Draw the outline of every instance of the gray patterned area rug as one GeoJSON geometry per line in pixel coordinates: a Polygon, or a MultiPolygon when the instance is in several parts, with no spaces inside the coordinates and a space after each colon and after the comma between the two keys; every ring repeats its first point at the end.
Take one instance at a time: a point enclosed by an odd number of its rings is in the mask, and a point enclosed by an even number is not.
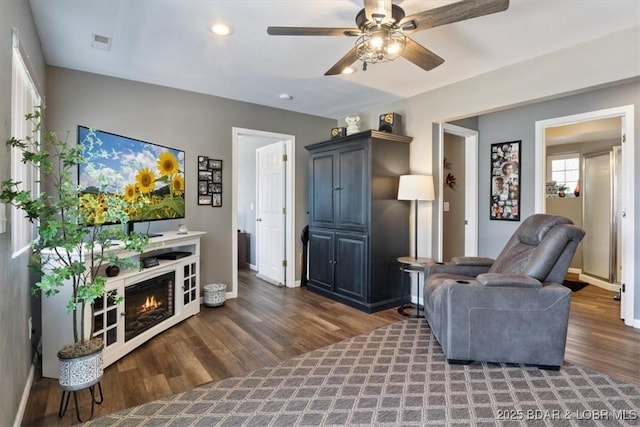
{"type": "Polygon", "coordinates": [[[202,386],[189,391],[96,419],[87,424],[98,426],[205,426],[384,425],[419,426],[428,425],[493,426],[497,425],[520,426],[587,426],[640,425],[640,387],[622,382],[603,374],[567,364],[559,371],[546,371],[518,365],[475,363],[468,365],[449,365],[424,319],[408,319],[286,361],[275,367],[257,370],[244,377],[232,378],[202,386]]]}

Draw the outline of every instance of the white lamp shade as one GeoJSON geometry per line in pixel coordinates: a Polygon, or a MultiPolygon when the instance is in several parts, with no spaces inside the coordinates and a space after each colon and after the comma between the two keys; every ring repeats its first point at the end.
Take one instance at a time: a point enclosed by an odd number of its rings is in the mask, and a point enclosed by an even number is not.
{"type": "Polygon", "coordinates": [[[428,175],[402,175],[400,178],[398,192],[398,200],[416,200],[429,201],[435,199],[433,177],[428,175]]]}

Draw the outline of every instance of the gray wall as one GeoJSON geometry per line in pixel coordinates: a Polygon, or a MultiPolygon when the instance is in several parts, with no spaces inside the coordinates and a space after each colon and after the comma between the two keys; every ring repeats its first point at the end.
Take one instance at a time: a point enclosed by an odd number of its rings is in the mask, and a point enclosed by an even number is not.
{"type": "MultiPolygon", "coordinates": [[[[535,126],[536,121],[626,105],[635,104],[635,121],[640,124],[640,81],[597,90],[549,101],[542,102],[485,115],[479,117],[479,195],[479,251],[481,255],[493,257],[497,256],[504,243],[520,223],[504,221],[490,221],[487,214],[489,207],[488,198],[481,195],[489,193],[489,180],[481,178],[489,176],[489,161],[482,161],[489,158],[490,144],[503,141],[522,140],[520,171],[521,199],[521,217],[525,218],[534,213],[534,184],[535,126]]],[[[640,187],[636,170],[636,186],[640,187]]],[[[639,139],[636,135],[636,146],[639,139]]],[[[636,294],[637,302],[640,295],[636,294]]],[[[636,200],[637,206],[640,200],[636,200]]]]}
{"type": "MultiPolygon", "coordinates": [[[[11,259],[10,246],[10,232],[0,234],[0,375],[3,393],[0,402],[0,426],[13,425],[25,387],[28,380],[32,356],[32,345],[36,344],[40,333],[36,317],[36,334],[30,343],[28,339],[28,319],[34,310],[30,292],[31,284],[27,267],[28,253],[16,259],[11,259]]],[[[33,23],[28,1],[24,0],[3,0],[0,9],[0,153],[0,180],[10,179],[10,152],[3,143],[11,137],[11,104],[12,28],[18,28],[22,48],[28,56],[38,82],[43,84],[45,71],[43,58],[38,38],[33,23]]],[[[7,222],[7,230],[11,230],[11,223],[7,222]]],[[[9,216],[9,208],[5,211],[9,216]]]]}
{"type": "MultiPolygon", "coordinates": [[[[49,100],[47,122],[51,129],[74,131],[79,124],[139,139],[185,150],[186,156],[186,221],[164,221],[152,223],[151,231],[176,230],[179,222],[185,222],[189,230],[200,230],[208,232],[202,241],[201,283],[232,283],[231,241],[232,217],[231,185],[232,171],[232,127],[236,127],[295,135],[296,141],[296,189],[295,236],[300,235],[302,228],[307,222],[307,153],[304,146],[326,139],[331,127],[337,125],[335,120],[291,112],[232,100],[55,67],[47,67],[47,80],[49,100]],[[197,183],[196,167],[198,154],[223,160],[223,208],[196,205],[197,183]]],[[[296,260],[301,252],[301,243],[296,239],[296,260]]],[[[297,267],[296,279],[301,273],[297,267]]]]}

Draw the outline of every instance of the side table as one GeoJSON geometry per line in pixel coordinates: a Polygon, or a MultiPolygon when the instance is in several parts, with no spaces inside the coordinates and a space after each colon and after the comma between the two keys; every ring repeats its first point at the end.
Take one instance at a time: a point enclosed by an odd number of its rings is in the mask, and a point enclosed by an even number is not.
{"type": "MultiPolygon", "coordinates": [[[[424,274],[425,266],[434,262],[432,258],[404,256],[405,257],[398,257],[397,260],[400,265],[401,283],[401,289],[402,297],[403,299],[405,294],[404,283],[405,274],[416,273],[417,293],[416,303],[414,305],[411,301],[408,303],[402,303],[398,309],[398,313],[404,316],[415,318],[424,318],[424,307],[420,305],[420,274],[424,274]],[[414,309],[415,313],[411,314],[404,311],[407,309],[414,309]],[[420,314],[421,309],[423,314],[420,314]]],[[[409,284],[409,297],[411,300],[411,281],[409,284]]]]}

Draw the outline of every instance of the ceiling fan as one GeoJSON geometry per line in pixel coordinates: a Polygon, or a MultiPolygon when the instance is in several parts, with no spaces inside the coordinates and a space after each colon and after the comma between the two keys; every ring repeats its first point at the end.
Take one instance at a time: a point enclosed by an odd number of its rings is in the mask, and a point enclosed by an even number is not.
{"type": "Polygon", "coordinates": [[[354,48],[350,51],[325,73],[325,75],[335,75],[340,74],[358,60],[363,61],[363,70],[367,69],[367,64],[394,60],[401,56],[423,69],[428,71],[442,64],[445,60],[411,39],[406,34],[503,11],[509,8],[509,0],[464,0],[407,16],[400,6],[393,4],[391,0],[364,0],[364,7],[356,16],[356,28],[314,27],[293,27],[271,26],[267,28],[268,35],[291,36],[343,36],[358,37],[354,48]]]}

